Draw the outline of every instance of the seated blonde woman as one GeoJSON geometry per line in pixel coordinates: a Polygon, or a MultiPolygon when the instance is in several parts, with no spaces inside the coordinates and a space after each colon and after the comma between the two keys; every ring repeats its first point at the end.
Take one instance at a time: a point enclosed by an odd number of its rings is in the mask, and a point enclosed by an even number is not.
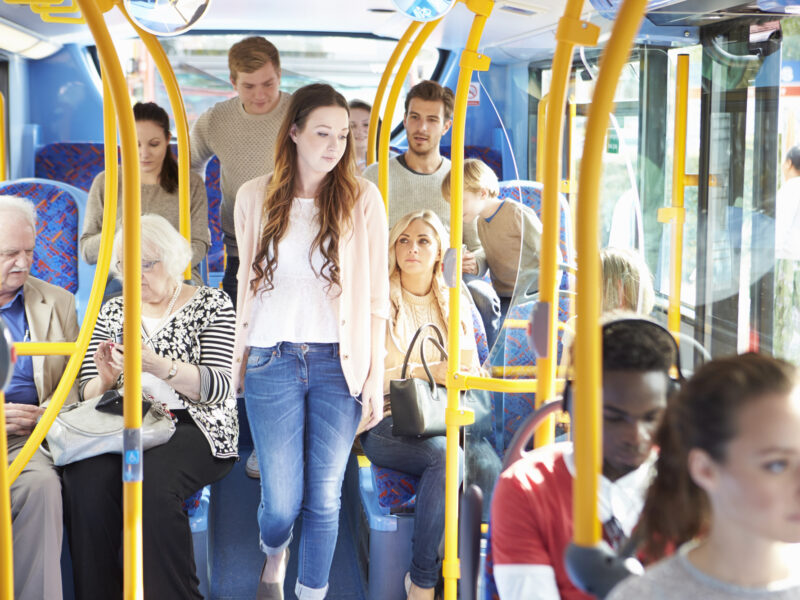
{"type": "MultiPolygon", "coordinates": [[[[400,219],[392,229],[389,236],[390,310],[387,334],[384,385],[384,393],[388,394],[391,379],[400,379],[403,361],[410,342],[419,327],[427,323],[434,323],[446,338],[448,330],[448,290],[442,276],[443,241],[447,239],[445,229],[438,216],[430,210],[412,212],[400,219]]],[[[384,418],[379,424],[361,436],[361,443],[367,457],[377,465],[403,471],[420,477],[416,503],[412,562],[406,580],[409,599],[432,598],[442,565],[437,551],[444,531],[445,436],[421,438],[393,436],[391,406],[388,395],[384,405],[384,418]]],[[[477,355],[469,295],[462,290],[460,328],[461,350],[461,370],[480,373],[477,355]]],[[[446,382],[447,365],[433,345],[425,346],[425,357],[435,380],[443,386],[446,382]]],[[[411,354],[407,376],[426,378],[419,356],[420,335],[411,354]]]]}
{"type": "Polygon", "coordinates": [[[648,316],[653,310],[655,299],[652,274],[640,253],[633,249],[608,247],[601,249],[600,254],[602,270],[603,293],[602,298],[602,311],[627,310],[648,316]]]}
{"type": "MultiPolygon", "coordinates": [[[[224,477],[232,469],[238,450],[238,420],[231,382],[235,314],[229,296],[220,289],[182,284],[182,275],[192,256],[190,245],[163,216],[145,214],[141,219],[142,260],[141,295],[142,384],[158,392],[157,398],[172,412],[177,422],[176,431],[167,443],[145,450],[143,460],[144,480],[142,510],[144,594],[147,599],[199,598],[189,521],[182,509],[183,500],[205,486],[224,477]]],[[[122,542],[122,490],[119,454],[102,454],[67,465],[63,473],[64,511],[72,556],[77,599],[120,598],[122,593],[123,573],[119,558],[122,542]]],[[[101,310],[78,378],[81,399],[96,397],[111,389],[122,389],[123,369],[123,297],[110,299],[101,310]]],[[[118,231],[114,240],[112,263],[118,276],[122,274],[122,232],[118,231]]]]}

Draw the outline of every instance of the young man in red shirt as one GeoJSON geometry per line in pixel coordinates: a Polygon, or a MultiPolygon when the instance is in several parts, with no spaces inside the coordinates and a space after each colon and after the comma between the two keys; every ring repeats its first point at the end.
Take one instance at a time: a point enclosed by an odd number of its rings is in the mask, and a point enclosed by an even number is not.
{"type": "MultiPolygon", "coordinates": [[[[616,549],[627,539],[637,522],[655,465],[654,435],[666,405],[672,385],[668,372],[676,362],[676,345],[667,331],[655,323],[637,318],[610,321],[602,329],[603,368],[603,466],[598,502],[599,517],[603,524],[604,538],[616,549]]],[[[522,598],[541,600],[588,600],[592,597],[581,592],[570,580],[565,569],[564,554],[573,534],[572,501],[572,481],[575,472],[572,442],[565,442],[538,449],[509,467],[501,476],[495,489],[491,509],[491,539],[494,576],[501,600],[522,598]]]]}

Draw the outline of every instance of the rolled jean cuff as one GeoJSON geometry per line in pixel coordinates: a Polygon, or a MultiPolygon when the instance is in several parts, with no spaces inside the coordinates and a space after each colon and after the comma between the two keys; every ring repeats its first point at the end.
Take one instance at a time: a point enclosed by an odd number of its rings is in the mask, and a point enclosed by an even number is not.
{"type": "Polygon", "coordinates": [[[271,547],[264,543],[262,539],[259,536],[259,545],[262,552],[268,556],[272,556],[280,554],[289,546],[294,536],[290,534],[289,538],[282,544],[277,547],[271,547]]]}
{"type": "Polygon", "coordinates": [[[295,593],[298,599],[299,600],[323,600],[326,596],[329,587],[327,584],[322,588],[312,588],[305,586],[298,581],[297,582],[295,588],[295,593]]]}
{"type": "Polygon", "coordinates": [[[434,569],[422,569],[415,565],[413,561],[410,567],[410,578],[413,583],[420,588],[427,589],[434,588],[438,582],[441,569],[441,564],[437,565],[434,569]]]}

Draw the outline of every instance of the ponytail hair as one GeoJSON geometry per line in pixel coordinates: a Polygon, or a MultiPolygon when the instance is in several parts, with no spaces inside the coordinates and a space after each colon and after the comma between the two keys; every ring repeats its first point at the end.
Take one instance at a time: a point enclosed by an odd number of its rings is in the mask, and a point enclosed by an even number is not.
{"type": "Polygon", "coordinates": [[[678,395],[670,399],[655,442],[659,449],[656,478],[648,490],[637,533],[643,541],[643,554],[648,561],[663,558],[669,550],[707,532],[710,520],[710,504],[707,495],[693,480],[688,469],[688,456],[691,449],[702,449],[717,463],[725,463],[728,444],[737,436],[739,414],[743,407],[771,394],[789,394],[799,383],[797,368],[787,362],[764,355],[748,353],[742,355],[716,359],[702,366],[682,388],[678,395]]]}

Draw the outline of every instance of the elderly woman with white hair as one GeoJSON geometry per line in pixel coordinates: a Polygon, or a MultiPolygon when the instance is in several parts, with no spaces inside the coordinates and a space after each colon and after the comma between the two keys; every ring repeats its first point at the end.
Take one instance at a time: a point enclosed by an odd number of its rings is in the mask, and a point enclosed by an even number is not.
{"type": "MultiPolygon", "coordinates": [[[[231,370],[235,314],[229,297],[221,290],[184,284],[181,275],[191,258],[190,246],[165,218],[155,215],[143,215],[142,220],[142,385],[154,390],[177,419],[177,431],[167,443],[144,452],[143,521],[143,562],[145,598],[152,599],[200,598],[194,564],[189,520],[182,509],[182,501],[204,486],[224,477],[231,469],[237,455],[238,426],[235,400],[231,392],[231,370]]],[[[119,558],[122,541],[122,495],[120,455],[104,454],[66,465],[63,475],[66,520],[78,599],[112,598],[122,596],[123,572],[119,558]]],[[[125,344],[120,343],[123,325],[123,298],[113,298],[102,307],[78,380],[82,399],[96,397],[113,388],[122,388],[123,351],[125,344]]],[[[122,271],[122,237],[119,231],[114,240],[112,263],[118,276],[122,271]]]]}

